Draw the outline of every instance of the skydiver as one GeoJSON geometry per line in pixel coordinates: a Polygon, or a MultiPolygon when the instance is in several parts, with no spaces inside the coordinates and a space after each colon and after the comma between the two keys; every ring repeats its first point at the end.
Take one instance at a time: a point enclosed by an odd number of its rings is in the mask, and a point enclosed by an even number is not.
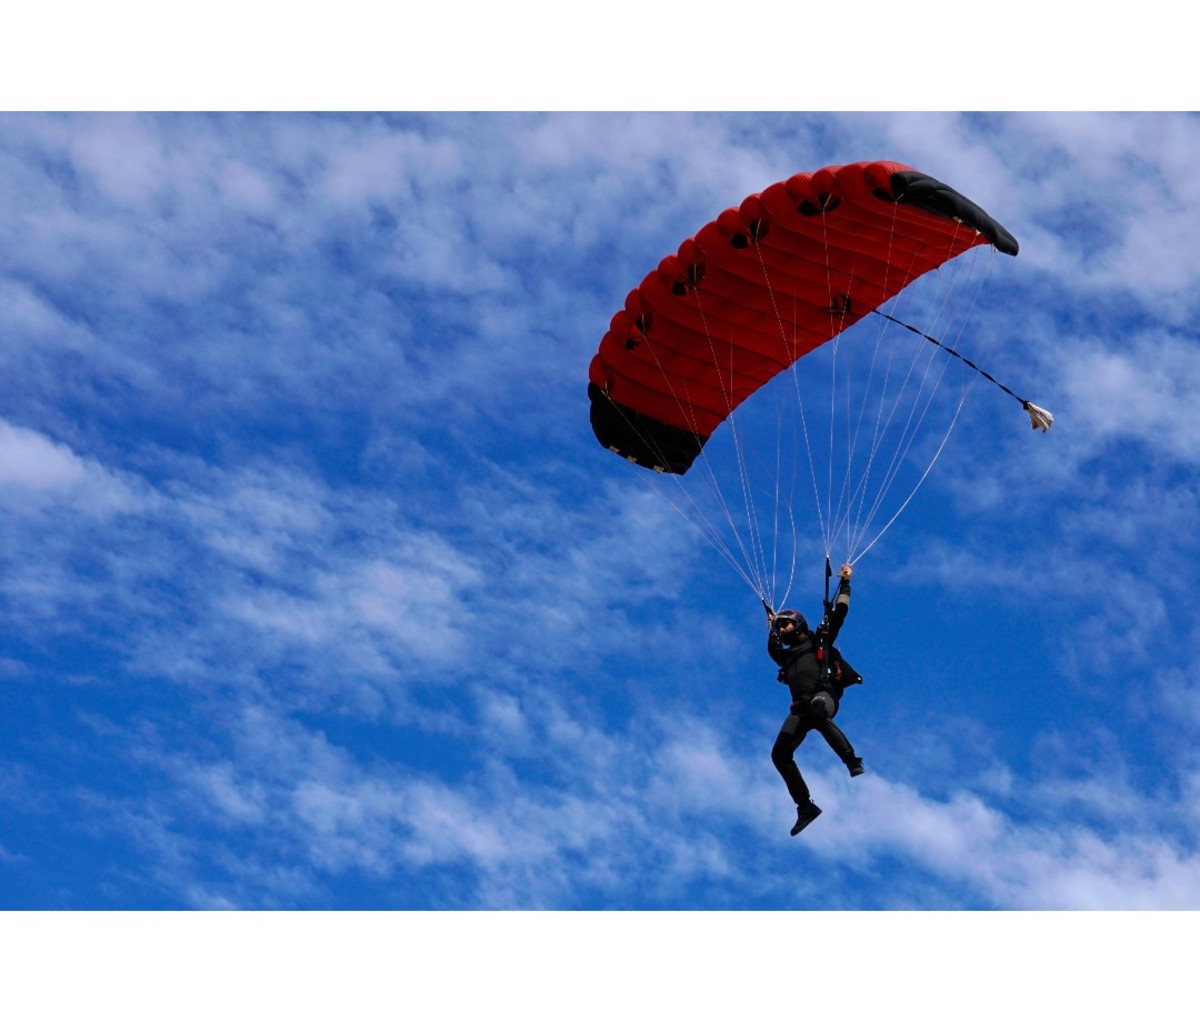
{"type": "Polygon", "coordinates": [[[795,837],[822,812],[812,801],[809,790],[794,760],[794,753],[811,729],[818,731],[847,767],[852,778],[861,775],[864,769],[850,742],[833,720],[845,687],[861,680],[832,647],[849,610],[851,566],[845,563],[840,570],[840,580],[833,605],[827,601],[825,618],[815,632],[810,632],[805,617],[795,610],[767,611],[769,628],[767,652],[780,667],[777,681],[788,685],[792,701],[789,715],[784,722],[772,749],[771,757],[797,807],[797,820],[790,833],[795,837]]]}

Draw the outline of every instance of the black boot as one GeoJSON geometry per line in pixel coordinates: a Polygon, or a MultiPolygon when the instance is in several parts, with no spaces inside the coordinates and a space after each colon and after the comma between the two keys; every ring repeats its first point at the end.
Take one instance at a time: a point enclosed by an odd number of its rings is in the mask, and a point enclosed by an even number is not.
{"type": "Polygon", "coordinates": [[[801,831],[821,814],[821,809],[809,800],[806,804],[802,804],[797,807],[797,820],[790,832],[792,836],[798,835],[801,831]]]}
{"type": "Polygon", "coordinates": [[[864,773],[864,767],[861,758],[855,758],[845,762],[851,777],[857,777],[864,773]]]}

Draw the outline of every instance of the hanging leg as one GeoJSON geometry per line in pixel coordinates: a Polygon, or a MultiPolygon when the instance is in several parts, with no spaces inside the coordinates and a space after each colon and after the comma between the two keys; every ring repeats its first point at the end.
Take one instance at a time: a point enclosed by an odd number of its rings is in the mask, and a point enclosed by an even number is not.
{"type": "Polygon", "coordinates": [[[816,728],[822,735],[831,748],[847,767],[852,777],[861,775],[864,771],[861,758],[857,757],[854,749],[849,740],[837,725],[831,721],[825,721],[816,728]]]}
{"type": "Polygon", "coordinates": [[[772,762],[783,779],[792,798],[798,807],[811,803],[809,790],[794,760],[794,753],[806,736],[808,728],[802,725],[802,718],[794,714],[788,717],[783,724],[772,749],[771,756],[772,762]]]}
{"type": "Polygon", "coordinates": [[[813,726],[825,739],[831,748],[843,762],[852,777],[861,775],[864,771],[861,759],[856,756],[855,751],[849,740],[832,719],[838,708],[837,700],[829,693],[820,693],[811,700],[809,715],[814,721],[813,726]]]}

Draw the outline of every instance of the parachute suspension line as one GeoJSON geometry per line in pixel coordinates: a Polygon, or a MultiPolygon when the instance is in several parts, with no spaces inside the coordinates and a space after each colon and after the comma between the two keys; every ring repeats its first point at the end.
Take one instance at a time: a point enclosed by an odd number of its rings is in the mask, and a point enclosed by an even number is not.
{"type": "MultiPolygon", "coordinates": [[[[795,334],[789,339],[761,247],[756,243],[755,247],[764,282],[780,332],[783,349],[783,361],[787,368],[795,394],[812,482],[819,524],[824,538],[826,534],[825,518],[822,513],[814,459],[797,367],[798,360],[794,355],[796,340],[795,334]]],[[[792,499],[794,492],[794,483],[790,490],[787,505],[792,528],[792,556],[785,596],[790,593],[794,579],[798,543],[792,499]]],[[[780,499],[779,471],[776,473],[776,508],[780,499]]],[[[781,462],[782,452],[777,443],[777,465],[781,462]]],[[[780,414],[778,432],[782,433],[782,414],[780,414]]]]}
{"type": "MultiPolygon", "coordinates": [[[[934,379],[931,390],[911,435],[905,444],[903,435],[895,458],[886,475],[885,482],[866,520],[856,524],[852,550],[862,542],[879,509],[883,495],[894,483],[900,462],[906,457],[931,406],[934,397],[950,365],[949,360],[945,360],[940,371],[934,379]]],[[[966,385],[960,389],[958,404],[943,436],[930,461],[900,506],[858,555],[851,554],[851,563],[864,555],[882,536],[907,507],[929,474],[947,443],[964,405],[970,386],[966,385]]],[[[944,293],[936,319],[948,312],[950,295],[958,288],[957,269],[944,293]]],[[[979,291],[975,290],[968,308],[958,325],[958,337],[962,335],[978,298],[979,291]]],[[[927,365],[922,377],[922,383],[914,400],[914,407],[909,416],[910,423],[931,368],[927,365]]],[[[881,324],[880,339],[890,322],[903,322],[887,314],[882,314],[886,322],[881,324]]],[[[975,260],[969,261],[968,280],[973,274],[975,260]]]]}
{"type": "MultiPolygon", "coordinates": [[[[664,500],[690,525],[697,530],[726,561],[753,592],[764,599],[761,583],[751,577],[739,559],[724,541],[719,533],[699,510],[698,519],[691,516],[663,490],[656,490],[647,476],[637,473],[642,480],[659,498],[664,500]]],[[[686,490],[680,491],[690,498],[686,490]]]]}
{"type": "MultiPolygon", "coordinates": [[[[783,465],[783,423],[782,408],[777,404],[775,429],[776,433],[773,480],[774,484],[774,498],[772,508],[772,535],[771,574],[772,592],[776,590],[779,580],[780,524],[781,492],[783,465]]],[[[794,554],[794,534],[793,536],[793,556],[794,554]]],[[[786,596],[782,602],[786,605],[786,596]]]]}
{"type": "MultiPolygon", "coordinates": [[[[791,460],[791,481],[788,487],[786,503],[783,496],[784,408],[784,401],[776,399],[774,487],[772,563],[771,561],[773,591],[779,584],[779,559],[781,539],[780,520],[780,508],[786,506],[790,527],[791,555],[786,584],[780,603],[786,605],[795,576],[798,538],[793,503],[795,492],[795,456],[791,460]]],[[[776,302],[760,247],[756,246],[765,282],[774,306],[776,302]]],[[[796,344],[795,324],[797,308],[797,297],[792,294],[792,309],[791,318],[793,329],[791,341],[793,351],[796,344]]],[[[777,321],[786,340],[783,322],[777,311],[777,321]]],[[[793,443],[787,449],[794,449],[793,443]]],[[[785,358],[787,346],[785,342],[785,358]]]]}
{"type": "MultiPolygon", "coordinates": [[[[849,503],[844,523],[847,533],[847,559],[852,555],[857,536],[863,531],[863,516],[866,509],[870,485],[875,466],[881,455],[885,439],[888,435],[914,370],[915,360],[898,384],[895,395],[891,400],[891,409],[885,420],[884,412],[889,402],[889,392],[892,385],[895,356],[894,347],[889,346],[887,361],[871,438],[866,457],[866,464],[849,503]]],[[[879,350],[885,341],[886,330],[881,328],[877,333],[872,359],[872,381],[879,350]]],[[[883,500],[888,488],[888,474],[886,472],[875,501],[883,500]]],[[[867,399],[868,389],[864,394],[864,411],[867,399]]]]}
{"type": "MultiPolygon", "coordinates": [[[[796,453],[794,418],[787,415],[786,420],[793,423],[788,450],[792,453],[789,460],[790,478],[787,488],[786,507],[790,529],[790,562],[788,566],[787,582],[781,601],[787,603],[796,577],[797,561],[799,550],[799,534],[796,521],[795,502],[798,468],[798,460],[796,453]]],[[[776,517],[781,500],[783,445],[782,441],[785,418],[785,404],[779,399],[777,407],[776,480],[776,517]]],[[[793,352],[798,342],[795,327],[798,298],[792,295],[792,317],[793,327],[791,340],[793,352]]],[[[778,545],[778,526],[775,539],[778,545]]]]}
{"type": "Polygon", "coordinates": [[[799,537],[794,508],[790,500],[787,506],[791,537],[791,554],[788,572],[788,581],[783,596],[784,601],[788,601],[796,575],[797,561],[799,546],[799,537]]]}
{"type": "MultiPolygon", "coordinates": [[[[721,553],[754,592],[762,598],[767,594],[762,543],[743,451],[743,442],[737,419],[733,413],[731,391],[727,386],[723,372],[716,374],[721,388],[730,434],[732,438],[744,503],[750,525],[747,537],[743,537],[725,494],[709,459],[702,458],[707,489],[717,504],[741,556],[741,562],[734,556],[730,547],[721,540],[715,527],[678,476],[673,480],[695,514],[693,518],[669,500],[721,553]],[[702,528],[696,520],[704,522],[702,528]]],[[[674,389],[653,345],[642,329],[641,334],[683,418],[691,424],[694,432],[701,432],[674,389]]],[[[719,366],[712,335],[698,291],[693,291],[713,364],[719,366]]],[[[732,382],[733,369],[731,364],[730,377],[732,382]]]]}
{"type": "MultiPolygon", "coordinates": [[[[930,385],[929,378],[931,363],[927,362],[915,389],[905,422],[900,434],[897,445],[874,502],[860,528],[864,532],[870,528],[882,505],[884,499],[893,487],[919,433],[945,374],[945,364],[930,385]]],[[[928,466],[921,479],[928,474],[928,466]]]]}
{"type": "Polygon", "coordinates": [[[825,536],[825,556],[828,563],[835,537],[833,508],[835,433],[837,421],[837,370],[841,336],[840,331],[832,337],[830,368],[829,418],[826,502],[826,520],[829,524],[829,534],[825,536]]]}
{"type": "Polygon", "coordinates": [[[841,321],[833,332],[831,348],[830,371],[829,424],[828,433],[829,445],[827,465],[826,514],[824,521],[828,522],[828,531],[823,534],[825,559],[828,564],[835,536],[832,501],[833,491],[834,436],[836,421],[837,365],[841,331],[845,327],[846,309],[850,305],[849,284],[844,294],[844,300],[836,302],[834,297],[827,218],[822,210],[821,222],[827,281],[830,293],[830,317],[841,316],[841,321]]]}
{"type": "Polygon", "coordinates": [[[842,332],[846,327],[852,305],[851,292],[855,276],[852,268],[844,290],[836,290],[833,275],[828,221],[823,207],[821,213],[821,237],[825,261],[827,290],[831,299],[827,310],[831,317],[831,353],[829,417],[828,433],[829,437],[829,448],[827,466],[826,514],[821,517],[823,549],[828,562],[837,533],[834,520],[833,503],[833,491],[834,447],[836,420],[837,364],[842,332]]]}
{"type": "Polygon", "coordinates": [[[880,451],[886,428],[883,424],[883,411],[887,401],[889,384],[891,380],[892,354],[890,350],[882,385],[872,433],[865,457],[865,467],[851,492],[850,487],[854,475],[853,466],[862,420],[865,414],[868,398],[871,393],[882,340],[881,334],[876,339],[872,352],[869,374],[862,391],[863,395],[858,423],[847,459],[847,470],[843,485],[843,495],[839,502],[839,516],[834,535],[845,529],[847,546],[846,559],[851,555],[856,525],[861,519],[874,464],[880,451]]]}
{"type": "MultiPolygon", "coordinates": [[[[867,404],[867,391],[863,389],[857,415],[854,408],[853,375],[849,351],[842,358],[843,334],[852,309],[852,297],[858,277],[857,265],[851,264],[844,286],[839,283],[836,289],[832,274],[828,222],[822,214],[822,241],[826,258],[826,278],[830,299],[829,314],[840,318],[838,322],[831,322],[831,346],[829,420],[828,485],[826,494],[827,516],[824,531],[824,549],[827,563],[832,555],[833,547],[846,524],[848,513],[847,501],[854,472],[854,462],[861,425],[867,404]],[[845,387],[843,405],[845,412],[845,466],[841,473],[841,486],[835,487],[835,454],[839,422],[838,387],[839,369],[842,364],[845,387]],[[837,489],[837,503],[833,503],[837,489]]],[[[890,253],[895,233],[894,229],[889,239],[888,257],[883,260],[890,270],[890,253]]],[[[847,340],[849,350],[853,351],[853,343],[847,340]]]]}
{"type": "MultiPolygon", "coordinates": [[[[711,489],[746,561],[748,568],[757,578],[757,591],[761,598],[768,594],[766,580],[768,575],[764,549],[742,444],[742,438],[734,412],[731,394],[733,379],[733,342],[731,337],[730,346],[730,384],[727,390],[723,376],[718,372],[727,413],[726,418],[730,428],[742,494],[742,500],[746,513],[748,534],[744,543],[715,473],[706,461],[711,489]]],[[[706,314],[697,288],[692,290],[714,366],[718,364],[712,334],[708,326],[706,314]]]]}
{"type": "MultiPolygon", "coordinates": [[[[890,492],[919,434],[947,370],[948,362],[943,362],[941,370],[930,379],[934,358],[928,358],[925,363],[912,392],[911,403],[889,464],[869,511],[864,518],[860,512],[850,543],[850,557],[862,541],[882,507],[884,499],[890,492]]],[[[901,506],[901,511],[906,507],[923,481],[946,442],[961,409],[963,396],[960,396],[960,404],[933,458],[901,506]]],[[[901,395],[907,387],[921,358],[919,351],[914,351],[914,356],[885,428],[889,428],[899,406],[901,395]]],[[[938,316],[946,312],[949,295],[957,287],[953,277],[943,299],[938,316]]]]}
{"type": "MultiPolygon", "coordinates": [[[[691,516],[664,492],[655,489],[648,476],[643,478],[646,485],[664,499],[716,549],[755,593],[762,596],[764,592],[761,578],[750,578],[755,566],[742,545],[740,536],[724,503],[723,497],[711,466],[706,459],[702,459],[710,480],[710,490],[715,493],[721,504],[742,554],[746,569],[732,552],[678,476],[671,474],[680,493],[692,510],[691,516]]],[[[694,432],[699,433],[694,417],[689,416],[685,403],[676,392],[660,360],[656,349],[642,329],[638,328],[642,339],[651,353],[671,396],[680,410],[681,417],[691,425],[694,432]]],[[[632,431],[657,453],[665,465],[668,459],[653,438],[642,432],[624,413],[616,403],[611,403],[632,431]]]]}
{"type": "MultiPolygon", "coordinates": [[[[774,479],[775,487],[773,517],[775,537],[772,558],[772,579],[778,585],[779,519],[781,506],[786,506],[791,536],[791,555],[782,602],[786,602],[794,583],[799,540],[794,509],[795,477],[795,458],[792,459],[792,480],[785,500],[782,490],[783,462],[783,431],[784,415],[783,402],[777,406],[776,427],[776,450],[774,479]]],[[[796,375],[796,359],[794,355],[797,340],[794,329],[790,340],[779,308],[776,290],[773,286],[768,268],[763,257],[761,245],[755,244],[755,249],[766,290],[778,325],[783,346],[783,363],[792,375],[805,436],[806,449],[808,447],[807,426],[796,375]]],[[[796,298],[793,294],[793,325],[795,321],[796,298]]],[[[809,455],[810,472],[812,459],[809,455]]]]}
{"type": "Polygon", "coordinates": [[[840,531],[840,521],[852,470],[854,451],[853,424],[855,417],[853,411],[851,359],[849,350],[842,358],[842,335],[840,331],[832,340],[831,347],[830,374],[829,437],[827,507],[829,529],[824,552],[828,562],[840,531]],[[845,467],[839,472],[841,479],[841,487],[835,487],[835,456],[838,426],[843,416],[839,415],[839,369],[844,366],[845,390],[843,406],[846,431],[845,444],[845,467]],[[835,488],[837,492],[837,500],[835,505],[835,488]]]}
{"type": "Polygon", "coordinates": [[[1054,422],[1052,414],[1018,395],[1007,386],[957,351],[936,338],[897,318],[876,309],[874,313],[918,335],[959,360],[981,376],[994,384],[1005,393],[1017,400],[1030,417],[1032,428],[1046,432],[1054,422]]]}
{"type": "MultiPolygon", "coordinates": [[[[838,535],[845,531],[846,551],[845,559],[848,563],[853,551],[855,530],[850,519],[861,520],[870,474],[886,432],[886,427],[881,431],[880,426],[891,374],[891,351],[880,394],[879,411],[875,417],[875,426],[866,457],[866,466],[857,486],[850,492],[858,441],[866,411],[883,338],[882,331],[876,337],[866,382],[861,391],[861,400],[856,423],[852,432],[850,427],[851,413],[852,377],[848,368],[846,375],[846,399],[847,417],[846,466],[836,519],[831,528],[830,551],[838,535]],[[854,504],[858,497],[858,512],[854,515],[854,504]]],[[[914,277],[913,264],[917,258],[915,252],[911,255],[908,270],[892,269],[896,262],[894,255],[898,234],[898,207],[894,206],[884,262],[886,268],[883,285],[886,292],[893,289],[893,272],[901,272],[903,279],[894,291],[898,294],[914,277]]],[[[831,421],[831,441],[834,426],[831,421]]]]}
{"type": "MultiPolygon", "coordinates": [[[[877,366],[881,344],[878,337],[872,352],[865,383],[857,389],[861,395],[856,412],[854,405],[854,378],[851,370],[849,353],[842,359],[846,365],[844,373],[845,395],[844,399],[846,436],[845,469],[843,474],[836,507],[831,513],[830,541],[827,557],[832,554],[832,547],[845,529],[847,540],[847,556],[849,556],[851,531],[849,525],[854,509],[855,498],[864,490],[881,438],[879,430],[880,415],[876,414],[876,427],[866,457],[866,471],[852,491],[855,461],[877,366]]],[[[847,347],[851,353],[854,349],[854,343],[847,338],[847,347]]],[[[879,407],[883,408],[887,377],[879,407]]],[[[833,423],[831,423],[831,442],[833,434],[833,423]]],[[[855,275],[852,269],[852,281],[855,275]]]]}
{"type": "MultiPolygon", "coordinates": [[[[783,453],[784,449],[782,404],[776,401],[774,463],[772,475],[774,490],[772,509],[771,534],[772,538],[770,568],[772,594],[776,593],[779,583],[779,563],[781,539],[780,513],[783,502],[781,490],[783,474],[783,453]]],[[[793,521],[793,564],[794,562],[795,538],[793,521]]],[[[781,605],[787,603],[786,596],[780,601],[781,605]]],[[[789,574],[789,590],[791,579],[789,574]]]]}
{"type": "MultiPolygon", "coordinates": [[[[713,476],[713,491],[721,506],[727,522],[737,539],[749,568],[757,577],[761,600],[773,594],[778,581],[779,561],[779,494],[778,471],[779,447],[776,446],[775,496],[772,551],[768,554],[766,541],[763,536],[762,522],[748,468],[748,459],[738,427],[737,417],[731,408],[726,411],[733,440],[733,448],[738,467],[738,478],[742,491],[742,504],[745,514],[747,535],[744,543],[726,500],[713,476]]],[[[709,351],[715,366],[718,361],[698,291],[694,291],[696,298],[696,307],[709,343],[709,351]]],[[[732,364],[733,344],[731,338],[731,387],[733,370],[732,364]]],[[[733,404],[726,391],[726,405],[733,404]]],[[[797,528],[792,518],[792,529],[797,528]]],[[[720,382],[724,391],[724,378],[720,382]]]]}
{"type": "Polygon", "coordinates": [[[852,566],[878,542],[909,504],[937,461],[949,438],[965,402],[965,394],[960,399],[950,424],[931,460],[913,488],[901,505],[870,542],[856,555],[851,557],[848,561],[852,566]]]}
{"type": "MultiPolygon", "coordinates": [[[[863,471],[848,500],[844,502],[845,512],[837,527],[838,532],[845,527],[847,534],[847,560],[851,554],[854,545],[852,537],[857,531],[857,525],[861,520],[872,471],[886,432],[883,416],[891,383],[894,352],[889,348],[882,382],[879,386],[879,398],[872,433],[865,458],[866,463],[863,471]]],[[[855,431],[853,446],[856,450],[863,420],[872,393],[885,330],[880,326],[873,348],[867,380],[861,391],[862,397],[858,424],[855,431]]],[[[851,466],[847,471],[843,492],[849,489],[853,472],[851,466]]],[[[848,456],[848,465],[853,466],[854,450],[848,456]]],[[[890,248],[887,264],[891,267],[890,248]]]]}
{"type": "MultiPolygon", "coordinates": [[[[865,524],[863,518],[867,503],[871,478],[875,464],[912,376],[917,361],[916,357],[901,381],[885,423],[883,416],[884,409],[887,405],[894,358],[893,350],[890,346],[871,440],[866,457],[866,465],[838,527],[845,528],[847,548],[846,557],[848,562],[862,535],[894,481],[895,471],[885,472],[865,524]]],[[[912,253],[907,268],[902,270],[893,256],[899,234],[899,205],[894,205],[885,264],[888,269],[884,284],[886,289],[903,296],[905,287],[921,274],[915,267],[917,255],[912,253]],[[897,287],[891,277],[894,271],[901,277],[897,287]]],[[[865,414],[880,350],[884,342],[886,330],[877,331],[867,384],[864,388],[862,410],[865,414]]],[[[904,441],[911,418],[911,412],[905,429],[901,434],[892,457],[892,465],[898,469],[897,460],[902,461],[907,451],[904,441]]],[[[914,405],[920,400],[921,387],[913,397],[914,405]]],[[[853,473],[848,467],[847,483],[853,473]]]]}
{"type": "MultiPolygon", "coordinates": [[[[772,518],[772,544],[771,567],[772,592],[777,594],[780,584],[781,512],[786,511],[790,544],[790,554],[782,596],[777,597],[777,605],[787,604],[795,580],[799,543],[799,533],[794,505],[797,461],[794,453],[790,460],[790,482],[784,495],[784,421],[794,421],[785,412],[786,403],[776,391],[775,440],[775,462],[772,474],[774,486],[772,518]]],[[[777,293],[772,284],[760,245],[755,244],[755,248],[766,291],[769,296],[783,343],[783,354],[781,366],[791,369],[797,340],[794,327],[790,342],[779,307],[777,293]]],[[[792,323],[796,319],[797,297],[792,295],[792,323]]],[[[794,452],[796,445],[793,441],[786,448],[794,452]]]]}
{"type": "Polygon", "coordinates": [[[774,477],[775,501],[773,520],[775,533],[772,567],[773,586],[779,586],[779,550],[781,542],[780,515],[786,511],[790,554],[783,594],[779,598],[780,606],[787,603],[795,581],[800,540],[795,507],[796,480],[798,469],[798,459],[795,442],[790,443],[787,449],[792,452],[788,466],[790,479],[784,492],[783,428],[785,420],[785,405],[781,394],[777,392],[775,463],[774,477]]]}
{"type": "Polygon", "coordinates": [[[927,466],[901,505],[888,520],[880,530],[850,563],[854,563],[868,552],[888,530],[909,504],[934,467],[947,443],[965,404],[967,389],[960,391],[959,399],[952,418],[939,444],[927,466]]]}
{"type": "MultiPolygon", "coordinates": [[[[848,557],[853,557],[853,553],[891,490],[924,418],[924,413],[913,422],[928,380],[928,364],[921,373],[916,373],[920,352],[916,352],[896,391],[886,418],[879,432],[880,441],[885,436],[895,436],[889,461],[876,485],[873,498],[869,497],[870,492],[869,483],[882,451],[882,443],[878,441],[871,451],[867,470],[864,474],[857,492],[857,507],[853,522],[847,522],[848,557]],[[902,405],[911,402],[903,425],[896,434],[893,424],[902,405]]],[[[928,396],[926,408],[936,392],[936,384],[928,396]]],[[[881,396],[880,419],[887,399],[881,396]]]]}
{"type": "MultiPolygon", "coordinates": [[[[692,507],[693,515],[689,513],[667,493],[665,488],[656,488],[650,475],[635,473],[656,497],[664,500],[720,554],[753,592],[760,593],[761,583],[752,579],[743,566],[743,561],[736,556],[678,478],[673,476],[680,493],[692,507]]],[[[652,437],[640,431],[617,404],[613,403],[614,408],[633,432],[637,435],[665,461],[666,457],[652,437]]]]}
{"type": "MultiPolygon", "coordinates": [[[[849,491],[858,441],[879,363],[879,350],[886,337],[886,322],[877,333],[857,423],[853,429],[847,420],[848,444],[847,472],[833,530],[834,537],[845,531],[847,547],[846,561],[851,562],[908,457],[927,417],[945,374],[946,366],[931,378],[931,359],[920,372],[916,370],[921,359],[917,351],[892,401],[885,423],[883,412],[888,404],[894,358],[893,350],[889,346],[872,434],[865,458],[866,465],[848,501],[844,495],[849,491]],[[889,465],[868,508],[870,484],[875,464],[881,454],[883,438],[895,435],[892,426],[902,403],[911,403],[893,450],[889,465]]],[[[938,316],[945,314],[958,277],[955,271],[943,293],[938,316]]],[[[912,270],[900,272],[904,279],[896,290],[902,294],[898,301],[909,296],[904,287],[921,274],[912,270]]],[[[920,483],[928,473],[928,468],[901,507],[906,507],[920,483]]],[[[894,241],[897,232],[893,229],[890,239],[894,241]]],[[[894,262],[890,257],[887,262],[890,268],[894,262]]]]}

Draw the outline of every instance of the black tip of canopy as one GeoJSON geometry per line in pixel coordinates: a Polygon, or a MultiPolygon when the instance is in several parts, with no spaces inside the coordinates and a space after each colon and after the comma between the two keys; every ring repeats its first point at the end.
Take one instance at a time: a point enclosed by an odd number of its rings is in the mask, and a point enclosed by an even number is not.
{"type": "Polygon", "coordinates": [[[588,392],[591,403],[590,418],[593,431],[601,445],[622,457],[646,468],[682,475],[689,469],[703,447],[707,437],[673,426],[637,412],[614,401],[594,383],[589,383],[588,392]]]}
{"type": "Polygon", "coordinates": [[[934,214],[959,220],[980,232],[999,251],[1014,256],[1018,254],[1018,243],[1011,233],[976,204],[949,186],[919,171],[903,171],[891,175],[891,187],[896,200],[934,214]]]}

